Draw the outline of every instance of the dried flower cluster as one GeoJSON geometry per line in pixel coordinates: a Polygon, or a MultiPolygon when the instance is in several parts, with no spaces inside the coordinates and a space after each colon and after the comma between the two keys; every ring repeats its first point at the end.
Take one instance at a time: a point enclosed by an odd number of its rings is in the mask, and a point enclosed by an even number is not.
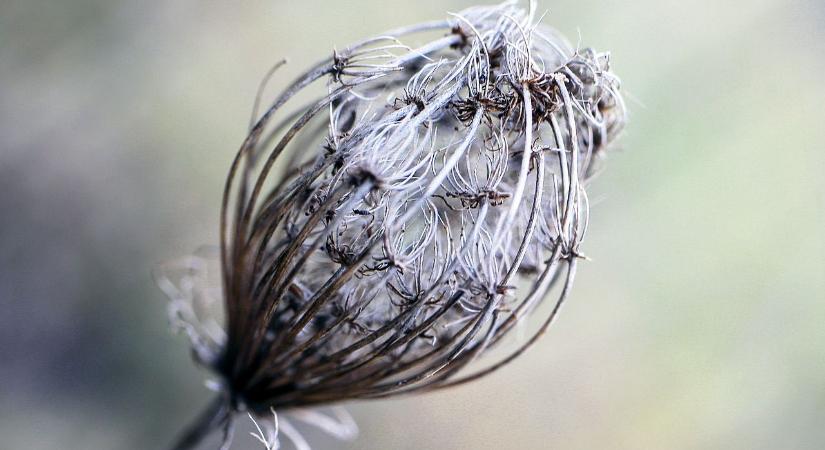
{"type": "MultiPolygon", "coordinates": [[[[279,410],[444,388],[489,374],[519,355],[544,332],[570,289],[588,222],[586,186],[594,167],[621,129],[626,118],[617,77],[610,72],[608,54],[574,48],[554,30],[538,23],[533,5],[528,12],[511,3],[468,9],[446,20],[407,27],[350,46],[310,69],[285,89],[253,125],[230,169],[223,201],[220,259],[226,327],[216,331],[177,309],[186,322],[198,359],[221,376],[223,395],[201,429],[227,424],[232,411],[245,409],[261,416],[279,410]],[[487,365],[468,372],[463,370],[538,307],[555,286],[555,303],[534,335],[487,365]],[[325,82],[326,94],[287,114],[284,106],[317,82],[325,82]],[[416,50],[405,46],[403,40],[438,35],[416,50]]],[[[197,428],[183,442],[181,449],[201,438],[197,428]]]]}

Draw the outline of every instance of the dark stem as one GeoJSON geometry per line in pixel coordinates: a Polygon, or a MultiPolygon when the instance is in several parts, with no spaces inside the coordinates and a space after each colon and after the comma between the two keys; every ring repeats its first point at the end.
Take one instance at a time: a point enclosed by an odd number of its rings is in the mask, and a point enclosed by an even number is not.
{"type": "Polygon", "coordinates": [[[178,438],[170,450],[186,450],[195,449],[202,440],[214,430],[222,428],[230,418],[230,408],[225,396],[217,396],[197,418],[178,438]]]}

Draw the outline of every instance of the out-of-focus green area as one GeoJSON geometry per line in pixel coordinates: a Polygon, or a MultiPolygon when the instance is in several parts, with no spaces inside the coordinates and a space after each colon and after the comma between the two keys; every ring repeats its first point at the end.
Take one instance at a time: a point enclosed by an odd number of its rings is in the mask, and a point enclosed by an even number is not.
{"type": "MultiPolygon", "coordinates": [[[[825,82],[825,5],[815,1],[587,1],[539,2],[550,11],[544,20],[586,46],[612,50],[615,71],[622,77],[632,116],[627,132],[593,189],[592,225],[584,250],[593,260],[583,265],[572,298],[544,341],[509,367],[475,384],[438,394],[350,405],[363,431],[354,444],[318,439],[316,448],[403,449],[816,449],[825,447],[825,222],[825,82]]],[[[218,202],[229,161],[244,135],[257,82],[275,60],[287,56],[291,65],[275,79],[280,87],[303,67],[359,38],[408,23],[439,18],[470,5],[466,2],[306,1],[217,2],[76,0],[72,1],[3,0],[0,11],[0,449],[163,448],[210,397],[181,337],[167,332],[165,300],[150,278],[151,267],[217,241],[218,202]]],[[[234,448],[259,448],[241,431],[234,448]]]]}

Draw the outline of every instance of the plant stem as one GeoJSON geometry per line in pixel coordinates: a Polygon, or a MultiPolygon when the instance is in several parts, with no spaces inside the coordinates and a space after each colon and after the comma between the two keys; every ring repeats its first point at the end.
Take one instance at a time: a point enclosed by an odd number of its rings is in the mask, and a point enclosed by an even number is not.
{"type": "Polygon", "coordinates": [[[195,449],[202,440],[211,432],[222,427],[230,417],[230,408],[227,401],[222,395],[213,400],[194,422],[187,427],[171,448],[171,450],[186,450],[195,449]]]}

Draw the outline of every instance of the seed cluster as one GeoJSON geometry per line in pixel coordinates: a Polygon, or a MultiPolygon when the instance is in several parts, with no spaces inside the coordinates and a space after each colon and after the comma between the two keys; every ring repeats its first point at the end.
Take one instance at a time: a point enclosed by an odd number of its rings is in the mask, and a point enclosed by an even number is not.
{"type": "Polygon", "coordinates": [[[587,185],[597,163],[622,129],[626,116],[617,78],[610,71],[608,54],[573,47],[554,30],[539,23],[532,7],[527,11],[511,3],[467,9],[448,20],[407,27],[349,46],[306,72],[284,90],[254,124],[234,161],[226,184],[221,227],[221,265],[226,314],[225,338],[196,341],[198,357],[221,375],[232,406],[258,412],[436,389],[472,380],[501,367],[523,352],[547,329],[570,288],[588,222],[587,185]],[[537,331],[514,349],[475,371],[462,371],[537,308],[552,290],[556,299],[537,331]],[[291,115],[283,107],[315,82],[326,82],[326,94],[291,115]],[[414,50],[401,42],[435,34],[439,36],[414,50]]]}

